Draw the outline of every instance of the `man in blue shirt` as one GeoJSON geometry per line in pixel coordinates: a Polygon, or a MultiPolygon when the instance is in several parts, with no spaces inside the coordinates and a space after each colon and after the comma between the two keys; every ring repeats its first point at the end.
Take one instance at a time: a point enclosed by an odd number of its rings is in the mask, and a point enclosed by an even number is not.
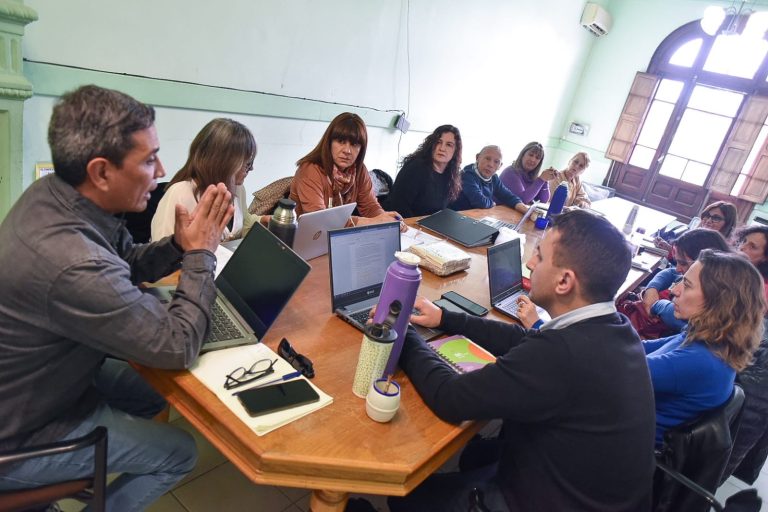
{"type": "Polygon", "coordinates": [[[523,213],[529,208],[512,192],[502,183],[496,173],[501,168],[502,156],[500,148],[494,145],[484,147],[476,156],[476,162],[465,167],[462,172],[462,190],[460,195],[449,207],[454,210],[463,210],[477,208],[491,208],[498,204],[502,204],[523,213]]]}

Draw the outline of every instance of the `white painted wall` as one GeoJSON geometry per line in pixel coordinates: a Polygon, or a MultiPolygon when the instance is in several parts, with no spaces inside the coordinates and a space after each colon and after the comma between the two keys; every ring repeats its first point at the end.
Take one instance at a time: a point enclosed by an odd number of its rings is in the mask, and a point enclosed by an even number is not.
{"type": "MultiPolygon", "coordinates": [[[[198,0],[102,0],[26,0],[26,4],[37,10],[40,20],[27,26],[23,51],[25,59],[227,87],[232,87],[378,108],[408,111],[412,131],[401,138],[395,130],[371,128],[367,164],[394,173],[399,159],[413,150],[438,124],[454,123],[463,133],[466,164],[484,144],[495,143],[505,148],[505,161],[510,162],[525,142],[559,136],[583,66],[595,38],[579,25],[583,2],[571,0],[533,0],[522,2],[498,0],[399,0],[306,0],[202,2],[198,0]]],[[[255,169],[245,184],[249,191],[294,171],[294,162],[314,146],[325,128],[325,123],[253,116],[232,116],[250,126],[260,146],[255,169]]],[[[170,173],[184,164],[188,145],[196,132],[217,113],[164,108],[158,109],[158,126],[162,147],[161,155],[170,173]]],[[[50,159],[44,135],[52,103],[51,98],[35,96],[25,103],[24,175],[30,181],[35,162],[50,159]]]]}

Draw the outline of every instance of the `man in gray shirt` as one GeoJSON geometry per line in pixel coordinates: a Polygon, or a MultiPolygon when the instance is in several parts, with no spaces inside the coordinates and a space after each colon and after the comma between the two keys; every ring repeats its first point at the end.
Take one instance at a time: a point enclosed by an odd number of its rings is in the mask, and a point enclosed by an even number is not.
{"type": "MultiPolygon", "coordinates": [[[[0,406],[4,420],[0,423],[0,451],[78,437],[103,424],[108,430],[108,473],[123,473],[108,487],[107,510],[142,510],[192,470],[197,456],[193,439],[180,429],[148,419],[164,408],[164,401],[123,361],[106,357],[112,356],[159,368],[184,369],[196,360],[209,323],[210,309],[216,294],[213,273],[216,261],[213,252],[233,211],[230,194],[222,183],[205,191],[194,213],[177,206],[175,234],[150,245],[135,245],[117,213],[142,211],[164,170],[157,154],[159,147],[154,121],[154,109],[122,93],[93,86],[85,86],[63,96],[55,106],[47,133],[56,174],[34,182],[19,199],[0,226],[0,406]],[[136,285],[155,280],[181,268],[176,296],[168,307],[136,285]]],[[[85,476],[92,467],[92,450],[71,453],[0,467],[0,490],[24,488],[85,476]]]]}

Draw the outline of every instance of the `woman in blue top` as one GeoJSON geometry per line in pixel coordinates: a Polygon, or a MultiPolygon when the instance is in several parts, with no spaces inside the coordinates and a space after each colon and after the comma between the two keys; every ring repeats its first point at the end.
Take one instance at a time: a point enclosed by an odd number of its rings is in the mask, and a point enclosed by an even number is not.
{"type": "Polygon", "coordinates": [[[665,431],[724,403],[731,395],[736,372],[743,369],[749,364],[762,336],[762,319],[766,307],[761,276],[752,264],[740,255],[704,249],[672,291],[675,317],[689,321],[687,330],[675,336],[643,342],[654,390],[656,405],[656,442],[660,447],[665,431]]]}
{"type": "Polygon", "coordinates": [[[667,290],[687,271],[703,249],[712,249],[725,252],[730,252],[731,248],[724,237],[719,232],[708,229],[700,228],[686,232],[674,242],[675,252],[677,257],[675,266],[660,271],[648,284],[642,294],[642,301],[648,315],[659,317],[671,332],[679,332],[687,323],[683,320],[677,319],[673,312],[673,305],[669,300],[661,299],[660,292],[667,290]]]}

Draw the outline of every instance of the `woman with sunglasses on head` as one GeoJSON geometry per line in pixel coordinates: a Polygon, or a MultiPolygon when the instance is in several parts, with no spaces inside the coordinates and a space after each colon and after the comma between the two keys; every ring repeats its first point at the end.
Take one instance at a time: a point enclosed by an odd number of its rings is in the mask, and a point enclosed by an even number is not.
{"type": "Polygon", "coordinates": [[[460,171],[462,144],[459,129],[451,125],[441,125],[434,130],[419,146],[415,151],[403,159],[403,165],[396,177],[393,188],[388,198],[388,206],[407,217],[430,215],[445,208],[459,197],[462,185],[460,171]]]}
{"type": "Polygon", "coordinates": [[[543,146],[537,142],[530,142],[522,149],[517,158],[510,166],[503,170],[500,176],[502,183],[526,204],[530,204],[535,200],[542,202],[549,202],[550,192],[548,181],[555,178],[555,170],[551,168],[541,172],[544,155],[543,146]]]}
{"type": "Polygon", "coordinates": [[[253,221],[247,210],[245,190],[243,184],[246,176],[252,169],[257,150],[256,141],[247,127],[233,119],[217,118],[205,125],[192,141],[187,161],[169,183],[152,219],[151,228],[151,239],[155,241],[174,233],[176,204],[181,204],[190,212],[194,211],[201,194],[210,184],[225,183],[232,196],[235,209],[231,224],[223,230],[222,242],[242,237],[243,227],[248,228],[253,221]]]}
{"type": "Polygon", "coordinates": [[[643,342],[655,394],[657,419],[656,443],[660,446],[667,429],[694,418],[706,411],[722,405],[732,394],[736,372],[743,370],[749,364],[762,336],[762,320],[766,305],[764,296],[762,279],[757,270],[741,255],[704,249],[672,290],[675,317],[688,323],[687,329],[674,336],[643,342]]]}
{"type": "MultiPolygon", "coordinates": [[[[725,201],[716,201],[703,209],[699,215],[701,222],[697,227],[716,231],[720,233],[727,239],[730,237],[736,222],[737,214],[737,209],[733,204],[725,201]]],[[[671,244],[665,240],[657,236],[654,241],[655,246],[671,252],[667,259],[671,259],[675,257],[671,244]]]]}
{"type": "Polygon", "coordinates": [[[290,198],[296,202],[296,211],[297,215],[356,202],[360,217],[352,217],[351,223],[357,225],[399,221],[401,217],[395,212],[385,212],[376,198],[373,185],[364,162],[367,145],[367,130],[362,118],[356,114],[347,112],[338,115],[332,120],[315,148],[295,163],[298,167],[290,188],[290,198]]]}
{"type": "Polygon", "coordinates": [[[731,249],[724,237],[716,231],[701,228],[689,231],[680,236],[674,243],[675,250],[677,257],[675,266],[663,270],[656,274],[646,287],[642,294],[642,301],[648,315],[660,318],[672,332],[679,332],[687,323],[674,315],[674,306],[670,301],[660,297],[662,293],[670,288],[690,267],[703,249],[711,249],[729,253],[731,249]]]}

